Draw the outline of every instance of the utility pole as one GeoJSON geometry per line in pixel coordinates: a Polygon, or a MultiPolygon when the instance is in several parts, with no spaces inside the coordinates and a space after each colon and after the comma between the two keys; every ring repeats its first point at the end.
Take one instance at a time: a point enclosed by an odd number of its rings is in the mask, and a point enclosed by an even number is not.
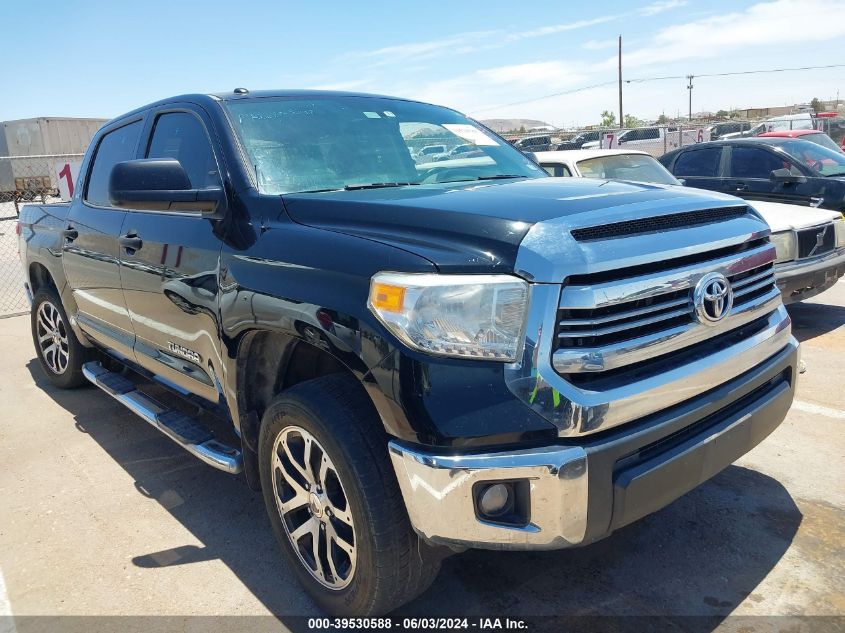
{"type": "Polygon", "coordinates": [[[623,107],[622,98],[622,38],[619,34],[618,41],[618,85],[619,107],[619,125],[621,129],[624,125],[623,107]]]}
{"type": "Polygon", "coordinates": [[[694,75],[687,75],[688,80],[689,82],[687,88],[689,91],[689,124],[692,120],[692,99],[693,81],[694,75]]]}

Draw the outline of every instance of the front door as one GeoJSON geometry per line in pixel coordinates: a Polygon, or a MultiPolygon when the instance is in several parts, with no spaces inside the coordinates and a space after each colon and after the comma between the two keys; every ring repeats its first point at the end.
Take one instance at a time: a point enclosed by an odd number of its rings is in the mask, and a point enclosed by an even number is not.
{"type": "Polygon", "coordinates": [[[726,192],[751,200],[758,200],[805,205],[809,204],[806,182],[781,182],[772,180],[771,172],[780,169],[788,169],[798,176],[803,176],[803,171],[787,158],[765,147],[737,145],[732,147],[729,162],[729,187],[726,192]]]}
{"type": "MultiPolygon", "coordinates": [[[[218,275],[221,240],[214,232],[218,222],[192,212],[162,212],[139,209],[128,211],[122,232],[125,237],[135,239],[134,248],[122,248],[120,253],[124,295],[136,336],[135,361],[178,389],[199,395],[213,402],[218,402],[218,380],[221,370],[218,340],[218,275]]],[[[217,152],[213,148],[210,121],[200,108],[190,105],[161,109],[151,116],[143,155],[148,158],[174,158],[180,161],[195,188],[222,185],[217,152]]]]}
{"type": "Polygon", "coordinates": [[[92,339],[123,357],[134,358],[134,334],[121,287],[118,238],[127,212],[111,206],[108,194],[108,184],[112,167],[117,163],[135,158],[143,124],[142,118],[119,125],[102,136],[92,156],[84,189],[74,197],[69,213],[62,256],[64,271],[78,309],[75,316],[80,328],[92,339]]]}

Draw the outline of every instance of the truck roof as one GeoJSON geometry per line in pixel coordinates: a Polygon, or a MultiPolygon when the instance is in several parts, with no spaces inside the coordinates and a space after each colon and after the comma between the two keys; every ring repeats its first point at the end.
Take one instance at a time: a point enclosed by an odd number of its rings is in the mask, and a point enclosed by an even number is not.
{"type": "Polygon", "coordinates": [[[236,92],[235,90],[227,92],[209,93],[211,97],[224,101],[255,98],[292,97],[321,97],[325,98],[342,97],[363,97],[397,99],[405,101],[412,101],[412,100],[377,94],[358,92],[311,89],[273,89],[269,90],[250,90],[246,92],[236,92]]]}
{"type": "Polygon", "coordinates": [[[249,90],[245,92],[235,92],[242,89],[237,89],[228,92],[183,94],[162,99],[142,106],[118,116],[114,120],[124,118],[154,107],[185,101],[208,105],[222,101],[231,101],[259,98],[298,97],[315,98],[341,98],[348,97],[381,98],[412,102],[416,100],[384,95],[358,92],[306,89],[249,90]]]}

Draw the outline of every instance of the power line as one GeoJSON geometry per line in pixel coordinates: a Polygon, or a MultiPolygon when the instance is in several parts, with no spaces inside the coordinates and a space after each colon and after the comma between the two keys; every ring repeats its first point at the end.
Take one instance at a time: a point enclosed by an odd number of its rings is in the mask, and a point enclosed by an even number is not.
{"type": "Polygon", "coordinates": [[[609,81],[590,85],[565,91],[550,94],[539,97],[488,107],[472,111],[472,114],[515,105],[520,105],[559,96],[563,96],[596,88],[616,84],[616,80],[609,81]]]}
{"type": "MultiPolygon", "coordinates": [[[[845,64],[834,64],[830,65],[813,66],[790,68],[763,69],[744,71],[738,71],[719,73],[695,74],[695,78],[706,77],[715,77],[772,73],[783,72],[840,68],[845,67],[845,64]]],[[[687,79],[690,75],[675,75],[673,76],[647,77],[624,80],[628,83],[641,83],[651,81],[674,79],[687,79]]]]}
{"type": "MultiPolygon", "coordinates": [[[[556,97],[564,96],[615,84],[617,80],[613,80],[540,96],[533,98],[487,107],[472,111],[472,114],[490,111],[496,109],[525,104],[556,97]]],[[[771,73],[841,68],[845,68],[845,64],[832,64],[828,65],[810,66],[790,68],[760,69],[756,70],[716,73],[694,74],[695,78],[710,77],[717,77],[771,73]]],[[[639,83],[675,79],[688,79],[690,75],[675,75],[671,76],[645,77],[623,80],[627,83],[639,83]]]]}

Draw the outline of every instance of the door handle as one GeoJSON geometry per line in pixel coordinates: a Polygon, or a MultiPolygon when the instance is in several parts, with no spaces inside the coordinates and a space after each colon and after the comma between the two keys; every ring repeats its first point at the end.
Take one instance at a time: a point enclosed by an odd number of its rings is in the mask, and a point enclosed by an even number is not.
{"type": "Polygon", "coordinates": [[[132,254],[142,248],[143,243],[140,237],[138,237],[136,233],[132,232],[118,238],[119,245],[124,248],[127,254],[132,254]]]}
{"type": "Polygon", "coordinates": [[[67,242],[71,242],[75,240],[79,235],[77,230],[71,226],[67,226],[69,227],[61,231],[61,235],[67,242]]]}
{"type": "Polygon", "coordinates": [[[746,183],[741,183],[741,182],[735,184],[735,190],[738,191],[748,191],[749,187],[746,183]]]}

